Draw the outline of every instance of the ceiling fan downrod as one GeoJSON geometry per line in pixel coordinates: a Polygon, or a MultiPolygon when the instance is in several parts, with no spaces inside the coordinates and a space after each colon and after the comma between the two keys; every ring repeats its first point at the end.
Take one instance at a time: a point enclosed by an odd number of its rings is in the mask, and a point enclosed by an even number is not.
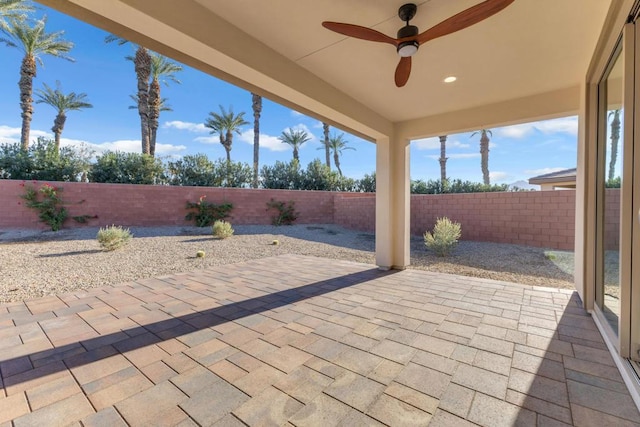
{"type": "MultiPolygon", "coordinates": [[[[419,32],[418,27],[410,25],[409,21],[415,16],[418,7],[412,3],[408,3],[401,6],[398,11],[399,18],[407,24],[397,32],[397,38],[400,39],[408,37],[413,37],[417,36],[419,32]]],[[[410,40],[399,43],[397,49],[398,54],[402,57],[409,57],[413,55],[418,51],[419,43],[415,40],[410,40]]]]}

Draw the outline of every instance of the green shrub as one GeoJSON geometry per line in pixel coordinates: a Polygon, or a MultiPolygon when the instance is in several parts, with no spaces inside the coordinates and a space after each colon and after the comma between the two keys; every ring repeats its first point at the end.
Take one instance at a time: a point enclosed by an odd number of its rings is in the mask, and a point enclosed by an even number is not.
{"type": "Polygon", "coordinates": [[[295,210],[295,201],[289,201],[288,203],[271,199],[267,204],[267,211],[271,209],[276,209],[277,213],[272,217],[272,224],[277,226],[284,225],[292,225],[297,218],[298,214],[295,210]]]}
{"type": "MultiPolygon", "coordinates": [[[[59,231],[68,217],[68,212],[63,201],[61,196],[62,188],[45,183],[37,190],[33,187],[22,182],[20,186],[25,188],[25,193],[21,197],[26,201],[25,206],[37,211],[39,219],[44,223],[51,227],[51,231],[59,231]]],[[[79,223],[86,223],[91,219],[97,218],[97,215],[78,215],[71,218],[79,223]]],[[[74,204],[81,204],[85,201],[82,200],[74,204]]]]}
{"type": "Polygon", "coordinates": [[[117,226],[112,225],[104,228],[100,228],[97,234],[97,239],[102,248],[108,251],[115,250],[128,244],[132,236],[130,230],[117,226]]]}
{"type": "Polygon", "coordinates": [[[32,187],[28,186],[25,187],[26,192],[22,197],[26,202],[26,206],[30,208],[38,211],[38,215],[40,220],[51,227],[51,231],[59,231],[68,215],[68,211],[62,204],[60,193],[62,189],[46,183],[37,191],[32,187]],[[43,196],[39,200],[39,193],[43,196]]]}
{"type": "Polygon", "coordinates": [[[373,171],[371,175],[365,174],[363,178],[357,181],[356,186],[356,191],[361,192],[368,192],[375,193],[376,185],[376,173],[373,171]]]}
{"type": "Polygon", "coordinates": [[[205,154],[199,154],[193,155],[185,155],[182,159],[168,162],[167,168],[169,175],[169,181],[171,185],[186,186],[221,186],[221,182],[216,180],[214,164],[208,158],[205,154]]]}
{"type": "Polygon", "coordinates": [[[216,204],[205,201],[206,196],[204,195],[199,198],[198,202],[186,202],[186,209],[191,210],[185,217],[186,220],[194,220],[196,226],[201,227],[211,226],[217,220],[223,220],[230,215],[229,213],[233,207],[231,203],[216,204]]]}
{"type": "Polygon", "coordinates": [[[167,167],[168,181],[171,185],[190,186],[231,187],[241,188],[248,187],[251,182],[253,174],[252,168],[246,163],[230,161],[228,163],[226,159],[219,159],[214,162],[210,160],[205,154],[198,154],[194,155],[187,155],[178,160],[168,162],[167,167]]]}
{"type": "Polygon", "coordinates": [[[263,188],[272,189],[300,189],[302,178],[302,173],[298,160],[293,160],[289,162],[276,161],[273,166],[265,165],[261,168],[260,173],[263,188]]]}
{"type": "Polygon", "coordinates": [[[196,257],[199,258],[204,258],[205,256],[205,251],[201,250],[200,250],[196,252],[196,257]]]}
{"type": "Polygon", "coordinates": [[[216,220],[212,227],[212,231],[213,235],[217,238],[224,239],[230,237],[235,233],[230,223],[223,220],[216,220]]]}
{"type": "Polygon", "coordinates": [[[410,190],[412,194],[432,194],[455,193],[467,193],[490,192],[521,191],[525,191],[526,190],[514,189],[510,189],[508,184],[496,184],[486,185],[482,183],[478,183],[469,181],[463,181],[459,179],[446,179],[443,183],[439,180],[428,180],[426,181],[418,179],[419,180],[412,180],[410,184],[410,190]]]}
{"type": "Polygon", "coordinates": [[[40,137],[29,146],[28,150],[23,150],[20,144],[0,144],[0,179],[12,179],[58,181],[78,181],[85,175],[90,166],[90,162],[93,152],[85,145],[78,147],[63,147],[57,150],[54,141],[40,137]]]}
{"type": "Polygon", "coordinates": [[[434,252],[439,256],[448,256],[455,247],[461,236],[461,224],[454,222],[445,217],[443,217],[437,219],[437,220],[432,233],[428,231],[424,233],[424,239],[426,247],[434,252]]]}
{"type": "Polygon", "coordinates": [[[96,162],[93,166],[90,173],[90,181],[104,183],[150,184],[161,184],[165,182],[164,166],[161,160],[146,154],[134,153],[128,153],[116,151],[112,152],[107,151],[102,155],[97,157],[96,162]]]}
{"type": "Polygon", "coordinates": [[[246,188],[250,187],[253,177],[253,168],[246,163],[233,161],[227,162],[227,160],[219,159],[214,164],[222,182],[221,187],[246,188]]]}

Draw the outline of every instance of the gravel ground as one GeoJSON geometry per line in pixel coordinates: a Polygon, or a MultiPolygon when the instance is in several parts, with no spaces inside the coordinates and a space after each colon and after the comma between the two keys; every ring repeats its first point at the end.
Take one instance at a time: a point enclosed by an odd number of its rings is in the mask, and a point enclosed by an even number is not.
{"type": "MultiPolygon", "coordinates": [[[[208,228],[184,227],[131,227],[134,237],[127,247],[111,252],[102,251],[96,239],[97,228],[81,228],[52,232],[13,230],[0,232],[0,302],[9,302],[135,280],[141,278],[187,271],[290,253],[353,261],[374,264],[374,235],[346,229],[333,225],[296,225],[283,227],[265,226],[235,226],[235,235],[225,240],[213,239],[208,228]],[[206,253],[205,258],[196,258],[195,253],[203,249],[206,253]],[[278,240],[280,245],[274,245],[273,240],[278,240]]],[[[460,242],[453,255],[447,258],[439,258],[426,251],[421,238],[413,238],[411,244],[411,268],[551,287],[573,288],[573,256],[567,252],[553,251],[555,256],[549,256],[543,249],[514,245],[465,241],[460,242]]]]}

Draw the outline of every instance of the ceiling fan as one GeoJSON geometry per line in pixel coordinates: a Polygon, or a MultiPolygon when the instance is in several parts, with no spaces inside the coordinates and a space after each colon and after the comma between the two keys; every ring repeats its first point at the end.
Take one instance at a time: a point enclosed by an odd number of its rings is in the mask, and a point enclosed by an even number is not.
{"type": "Polygon", "coordinates": [[[393,38],[373,29],[352,24],[327,21],[321,23],[325,28],[344,35],[365,40],[390,44],[396,47],[398,53],[401,58],[395,72],[395,83],[397,87],[403,87],[408,81],[411,70],[411,56],[417,52],[420,45],[436,38],[456,32],[480,22],[497,13],[511,4],[514,0],[487,0],[450,17],[420,34],[418,28],[408,23],[416,15],[417,7],[414,3],[405,4],[398,9],[398,17],[407,24],[397,32],[397,38],[393,38]]]}

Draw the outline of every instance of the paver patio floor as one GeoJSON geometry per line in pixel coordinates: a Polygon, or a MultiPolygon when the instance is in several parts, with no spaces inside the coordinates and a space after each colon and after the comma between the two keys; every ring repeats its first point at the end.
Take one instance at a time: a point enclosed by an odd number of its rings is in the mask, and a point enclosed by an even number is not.
{"type": "Polygon", "coordinates": [[[293,255],[288,255],[243,263],[0,306],[0,426],[116,425],[251,425],[342,426],[377,425],[485,426],[640,425],[640,416],[591,317],[582,309],[577,293],[565,290],[541,288],[413,270],[382,272],[369,265],[293,255]]]}

